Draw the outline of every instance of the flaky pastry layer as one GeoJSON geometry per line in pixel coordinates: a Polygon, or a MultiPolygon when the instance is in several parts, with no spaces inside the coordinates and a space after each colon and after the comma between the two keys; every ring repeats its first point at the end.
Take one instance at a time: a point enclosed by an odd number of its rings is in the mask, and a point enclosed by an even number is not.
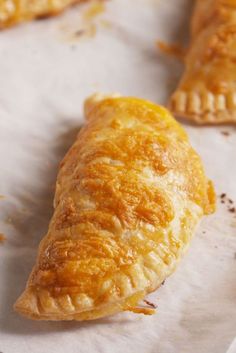
{"type": "Polygon", "coordinates": [[[84,1],[85,0],[0,0],[0,29],[1,29],[15,25],[24,21],[28,21],[37,18],[41,18],[58,14],[68,7],[76,3],[84,1]]]}
{"type": "Polygon", "coordinates": [[[165,109],[144,100],[132,98],[93,96],[85,102],[86,123],[75,142],[61,163],[56,185],[54,205],[55,209],[47,234],[39,246],[38,257],[24,292],[15,304],[15,309],[20,313],[32,319],[51,320],[89,320],[127,310],[149,314],[154,311],[137,306],[146,294],[158,288],[165,278],[171,274],[187,248],[196,225],[203,215],[214,211],[215,203],[214,192],[211,182],[206,178],[200,158],[191,147],[186,134],[182,128],[165,109]]]}
{"type": "Polygon", "coordinates": [[[236,48],[236,0],[197,0],[191,24],[191,35],[192,37],[189,49],[185,59],[185,71],[177,89],[172,96],[170,102],[170,108],[175,115],[203,124],[236,123],[236,72],[235,68],[236,48]]]}

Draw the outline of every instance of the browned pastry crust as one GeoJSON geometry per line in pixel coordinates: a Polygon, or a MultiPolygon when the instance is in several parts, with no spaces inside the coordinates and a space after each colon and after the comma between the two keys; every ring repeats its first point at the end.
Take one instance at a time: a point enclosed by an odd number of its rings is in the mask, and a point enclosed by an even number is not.
{"type": "Polygon", "coordinates": [[[86,101],[85,107],[87,122],[85,126],[80,132],[76,141],[61,163],[56,185],[55,210],[46,235],[40,245],[36,264],[31,274],[24,292],[15,304],[15,309],[20,313],[32,319],[51,320],[89,320],[126,310],[151,314],[154,309],[145,309],[137,306],[146,294],[156,289],[173,271],[187,248],[196,225],[203,215],[213,212],[215,207],[214,191],[212,185],[205,176],[200,158],[191,147],[186,134],[182,128],[165,109],[142,99],[95,96],[86,101]]]}
{"type": "Polygon", "coordinates": [[[1,29],[15,25],[24,21],[28,21],[37,18],[41,18],[56,15],[66,9],[67,7],[86,0],[0,0],[0,29],[1,29]]]}
{"type": "Polygon", "coordinates": [[[203,124],[236,123],[236,72],[235,68],[236,48],[236,0],[197,0],[191,24],[191,29],[192,37],[189,49],[185,59],[186,65],[185,71],[177,89],[172,96],[170,102],[170,108],[175,115],[203,124]]]}

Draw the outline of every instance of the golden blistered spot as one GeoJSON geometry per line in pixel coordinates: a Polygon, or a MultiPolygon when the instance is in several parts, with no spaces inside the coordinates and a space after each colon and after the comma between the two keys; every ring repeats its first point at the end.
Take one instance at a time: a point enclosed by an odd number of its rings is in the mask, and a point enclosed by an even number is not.
{"type": "Polygon", "coordinates": [[[209,61],[214,59],[214,60],[220,57],[222,58],[222,57],[233,60],[236,60],[236,58],[233,53],[232,48],[232,46],[234,46],[236,34],[236,25],[234,24],[232,25],[225,26],[219,27],[219,28],[213,36],[211,36],[206,49],[205,56],[205,60],[209,61]]]}

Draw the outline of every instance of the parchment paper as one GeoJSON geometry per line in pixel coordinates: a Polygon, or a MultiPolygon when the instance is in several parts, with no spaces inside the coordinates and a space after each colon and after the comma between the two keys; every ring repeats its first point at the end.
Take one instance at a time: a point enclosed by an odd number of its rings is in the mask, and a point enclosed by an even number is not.
{"type": "Polygon", "coordinates": [[[46,231],[52,211],[52,202],[58,163],[74,140],[79,127],[83,122],[82,106],[84,98],[95,91],[114,92],[142,97],[164,104],[176,85],[182,69],[181,64],[159,52],[155,46],[156,39],[182,43],[186,41],[191,8],[189,0],[113,0],[106,3],[106,11],[86,22],[83,16],[90,5],[77,6],[57,18],[26,24],[0,33],[0,194],[4,196],[0,201],[0,233],[6,234],[6,241],[0,245],[0,351],[4,353],[65,353],[236,353],[236,313],[236,216],[227,209],[232,206],[228,198],[236,204],[236,129],[232,127],[197,127],[185,124],[193,145],[202,156],[208,175],[214,180],[218,195],[226,192],[225,203],[218,202],[218,212],[203,221],[197,231],[189,251],[177,270],[158,291],[151,295],[150,300],[159,305],[157,314],[151,317],[126,313],[88,323],[62,323],[32,322],[17,315],[12,309],[12,305],[23,289],[35,259],[38,243],[46,231]],[[83,27],[86,33],[81,35],[83,27]]]}

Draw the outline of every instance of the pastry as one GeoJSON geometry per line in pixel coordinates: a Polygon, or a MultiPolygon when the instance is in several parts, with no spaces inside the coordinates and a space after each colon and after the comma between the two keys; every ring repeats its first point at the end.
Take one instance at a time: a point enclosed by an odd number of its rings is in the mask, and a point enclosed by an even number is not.
{"type": "Polygon", "coordinates": [[[58,14],[66,8],[71,5],[82,1],[84,0],[0,0],[0,29],[8,27],[17,24],[21,22],[30,20],[36,18],[40,18],[58,14]]]}
{"type": "Polygon", "coordinates": [[[85,102],[86,124],[80,132],[77,139],[61,163],[57,180],[54,204],[55,209],[47,234],[41,242],[36,263],[32,271],[25,290],[15,304],[15,310],[29,318],[43,320],[91,320],[121,311],[132,311],[138,313],[150,314],[154,311],[139,305],[149,292],[154,291],[172,273],[188,246],[196,225],[203,215],[213,213],[215,206],[215,198],[212,183],[206,178],[200,158],[190,145],[185,131],[172,117],[166,109],[141,99],[94,95],[85,102]]]}
{"type": "Polygon", "coordinates": [[[172,96],[170,102],[170,108],[175,115],[202,124],[236,123],[236,72],[235,68],[236,48],[236,0],[197,0],[191,24],[191,42],[185,60],[185,71],[177,89],[172,96]]]}

